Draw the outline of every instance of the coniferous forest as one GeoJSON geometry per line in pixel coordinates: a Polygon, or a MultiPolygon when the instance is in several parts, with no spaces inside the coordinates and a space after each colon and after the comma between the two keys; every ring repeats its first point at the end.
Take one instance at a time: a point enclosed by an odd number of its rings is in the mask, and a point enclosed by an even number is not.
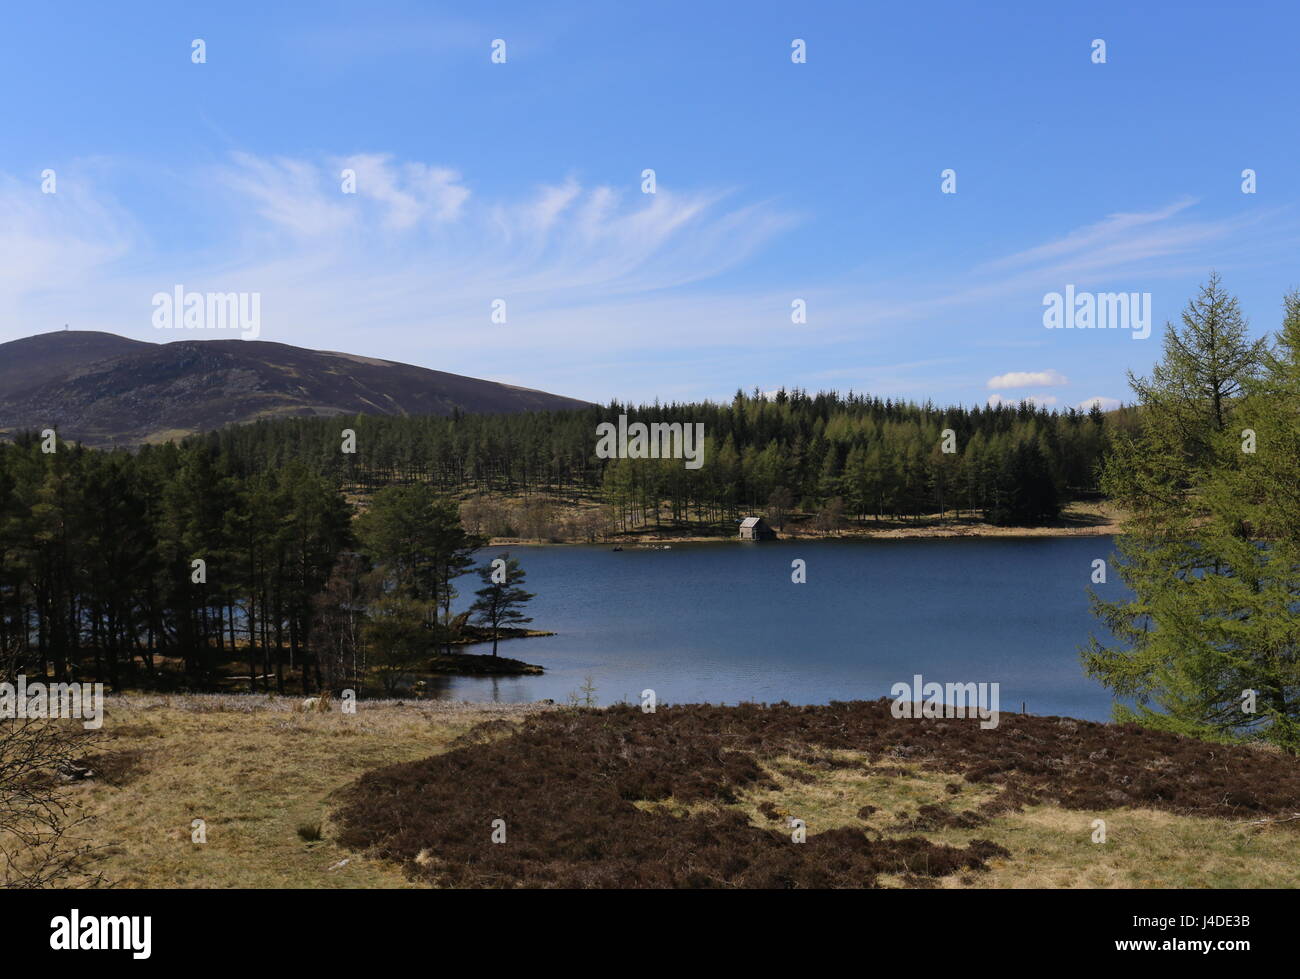
{"type": "Polygon", "coordinates": [[[832,505],[844,520],[913,519],[925,514],[973,513],[1000,525],[1037,525],[1054,519],[1064,499],[1097,489],[1097,470],[1111,430],[1129,413],[1055,412],[1030,405],[943,409],[862,396],[779,391],[773,396],[736,394],[731,402],[632,407],[616,404],[579,411],[486,416],[313,418],[270,421],[229,428],[196,439],[241,474],[262,473],[295,460],[347,487],[365,491],[400,482],[427,482],[439,491],[469,497],[554,495],[557,499],[589,497],[612,508],[617,531],[652,522],[719,524],[774,505],[811,513],[832,505]],[[623,414],[633,423],[703,423],[706,446],[703,466],[688,470],[680,460],[599,459],[594,455],[596,426],[623,414]],[[342,430],[356,431],[356,453],[341,452],[342,430]],[[951,451],[944,450],[944,431],[952,432],[951,451]]]}
{"type": "Polygon", "coordinates": [[[0,445],[0,641],[27,659],[29,672],[123,684],[209,684],[219,663],[241,663],[241,687],[285,690],[286,672],[305,691],[360,677],[363,661],[386,682],[447,637],[457,624],[455,579],[474,570],[469,555],[490,536],[567,536],[587,540],[649,524],[724,530],[750,511],[815,514],[823,528],[967,512],[1000,524],[1034,524],[1053,519],[1067,496],[1096,489],[1096,473],[1117,415],[1051,412],[1030,406],[963,409],[797,392],[735,397],[730,404],[592,407],[581,411],[487,416],[314,418],[256,423],[132,452],[92,450],[32,431],[0,445]],[[705,424],[704,465],[688,470],[680,460],[599,459],[594,453],[596,425],[623,413],[633,420],[705,424]],[[532,533],[518,523],[530,500],[581,515],[532,533]],[[414,532],[400,521],[417,522],[429,566],[421,570],[402,548],[414,532]],[[390,664],[365,659],[367,648],[394,656],[390,664]],[[343,452],[343,429],[354,431],[356,452],[343,452]],[[508,497],[525,505],[503,513],[494,502],[508,497]],[[951,430],[953,452],[943,452],[944,429],[951,430]]]}

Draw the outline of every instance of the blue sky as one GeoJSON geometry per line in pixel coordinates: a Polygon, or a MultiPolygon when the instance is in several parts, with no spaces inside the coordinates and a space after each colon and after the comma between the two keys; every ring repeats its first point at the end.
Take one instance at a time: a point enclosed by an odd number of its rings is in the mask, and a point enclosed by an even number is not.
{"type": "Polygon", "coordinates": [[[1128,397],[1124,370],[1146,371],[1159,354],[1159,334],[1212,267],[1239,297],[1256,333],[1277,329],[1282,293],[1300,284],[1300,83],[1294,46],[1300,15],[1293,4],[971,3],[484,3],[10,5],[0,38],[0,341],[61,328],[108,330],[146,341],[191,339],[200,334],[153,329],[151,296],[174,288],[261,293],[261,339],[387,358],[598,400],[727,398],[737,388],[796,386],[968,404],[1033,396],[1058,407],[1128,397]],[[1151,293],[1156,330],[1142,342],[1125,330],[1044,330],[1043,297],[1069,283],[1081,291],[1151,293]],[[941,194],[940,171],[956,170],[957,194],[941,194]],[[807,323],[791,323],[792,300],[806,300],[807,323]],[[342,170],[357,172],[357,193],[341,193],[342,170]],[[643,169],[656,170],[657,193],[641,193],[643,169]],[[1257,193],[1241,193],[1245,168],[1257,171],[1257,193]],[[794,38],[806,41],[807,63],[791,63],[794,38]],[[193,39],[206,42],[206,64],[191,63],[193,39]],[[1092,63],[1092,40],[1106,41],[1106,64],[1092,63]],[[506,300],[506,323],[490,321],[493,300],[506,300]],[[56,172],[56,193],[41,193],[44,170],[56,172]],[[496,38],[506,41],[506,63],[490,60],[496,38]]]}

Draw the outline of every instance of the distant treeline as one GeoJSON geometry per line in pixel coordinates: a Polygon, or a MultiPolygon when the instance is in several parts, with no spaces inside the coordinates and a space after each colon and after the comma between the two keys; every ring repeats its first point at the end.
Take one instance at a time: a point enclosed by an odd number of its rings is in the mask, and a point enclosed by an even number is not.
{"type": "Polygon", "coordinates": [[[831,511],[856,519],[892,519],[965,510],[1000,524],[1036,524],[1055,518],[1066,496],[1097,489],[1097,471],[1116,417],[1097,410],[1056,412],[1028,405],[945,409],[859,395],[809,394],[797,390],[768,396],[738,392],[729,404],[677,404],[634,407],[617,404],[574,411],[487,416],[415,417],[368,416],[275,420],[228,428],[195,439],[244,474],[274,471],[292,461],[364,492],[394,483],[423,482],[449,493],[495,495],[572,494],[595,498],[611,507],[618,530],[654,520],[715,523],[761,509],[831,511]],[[703,466],[688,470],[680,460],[598,459],[596,427],[624,413],[631,423],[703,423],[706,441],[703,466]],[[343,452],[343,429],[355,431],[355,453],[343,452]],[[944,430],[953,432],[946,453],[944,430]]]}

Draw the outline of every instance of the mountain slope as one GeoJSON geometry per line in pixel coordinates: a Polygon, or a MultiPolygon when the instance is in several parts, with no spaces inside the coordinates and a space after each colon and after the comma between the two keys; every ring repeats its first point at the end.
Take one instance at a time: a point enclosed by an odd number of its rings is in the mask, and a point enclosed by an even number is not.
{"type": "Polygon", "coordinates": [[[296,415],[387,414],[509,413],[530,410],[557,410],[582,407],[586,402],[519,387],[382,360],[263,341],[225,340],[187,340],[161,344],[145,343],[105,333],[72,331],[43,334],[0,345],[0,432],[55,427],[63,438],[95,445],[133,445],[164,440],[260,418],[296,415]]]}
{"type": "Polygon", "coordinates": [[[75,331],[32,336],[0,345],[0,401],[7,400],[23,390],[100,362],[125,355],[152,345],[111,334],[99,332],[75,331]]]}

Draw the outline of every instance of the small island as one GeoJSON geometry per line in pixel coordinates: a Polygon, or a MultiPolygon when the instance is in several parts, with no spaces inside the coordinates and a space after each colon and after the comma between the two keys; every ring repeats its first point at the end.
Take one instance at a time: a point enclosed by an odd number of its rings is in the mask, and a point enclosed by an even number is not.
{"type": "MultiPolygon", "coordinates": [[[[432,657],[428,665],[428,673],[439,675],[540,675],[544,673],[543,667],[493,653],[477,654],[446,649],[432,657]]],[[[462,619],[456,623],[454,637],[448,641],[450,646],[464,646],[492,642],[499,640],[553,636],[555,632],[514,627],[499,627],[495,630],[469,624],[462,619]]]]}
{"type": "Polygon", "coordinates": [[[461,652],[444,652],[431,658],[427,666],[427,672],[436,675],[477,676],[483,675],[506,676],[539,675],[544,674],[544,669],[540,666],[524,662],[516,659],[488,654],[477,654],[461,652]]]}

